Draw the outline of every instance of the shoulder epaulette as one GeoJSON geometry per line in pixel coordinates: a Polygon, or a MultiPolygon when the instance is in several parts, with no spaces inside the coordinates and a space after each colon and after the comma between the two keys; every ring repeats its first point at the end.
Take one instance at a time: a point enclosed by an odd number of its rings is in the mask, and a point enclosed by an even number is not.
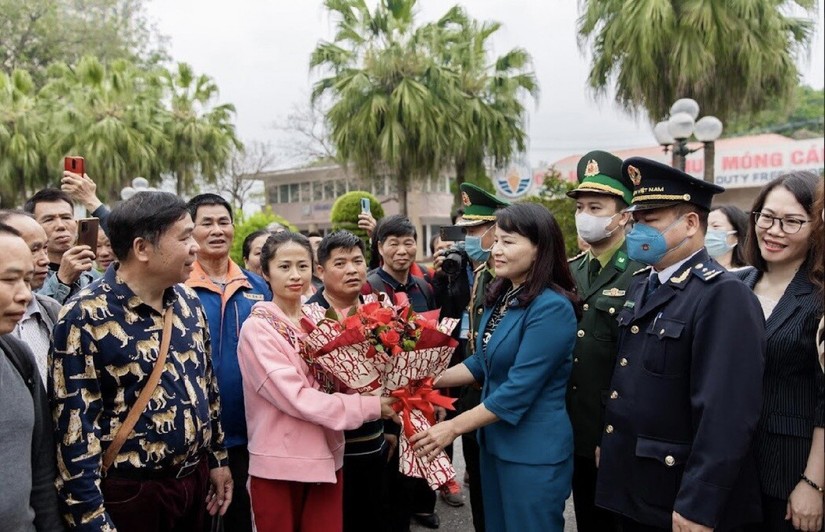
{"type": "Polygon", "coordinates": [[[652,268],[653,267],[649,265],[645,267],[638,270],[634,272],[633,273],[634,276],[640,274],[644,272],[650,271],[652,268]]]}
{"type": "Polygon", "coordinates": [[[701,263],[694,266],[691,271],[694,275],[706,282],[727,271],[722,267],[716,264],[703,264],[701,263]]]}

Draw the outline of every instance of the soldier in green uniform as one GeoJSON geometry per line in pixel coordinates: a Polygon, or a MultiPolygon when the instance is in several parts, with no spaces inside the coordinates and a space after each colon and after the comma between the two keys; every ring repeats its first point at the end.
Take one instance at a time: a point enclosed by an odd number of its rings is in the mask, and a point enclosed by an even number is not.
{"type": "MultiPolygon", "coordinates": [[[[472,184],[464,183],[460,187],[464,212],[460,218],[456,221],[456,225],[465,228],[465,250],[472,264],[472,279],[471,296],[462,326],[467,328],[465,358],[474,355],[475,340],[478,333],[478,324],[484,309],[483,304],[487,287],[494,277],[491,264],[490,254],[494,241],[495,210],[508,206],[509,202],[501,200],[472,184]]],[[[462,435],[462,447],[470,484],[469,488],[473,522],[476,532],[485,531],[479,463],[479,446],[474,432],[462,435]]],[[[480,403],[481,388],[475,385],[464,387],[457,407],[462,411],[470,410],[480,403]]]]}
{"type": "Polygon", "coordinates": [[[645,266],[628,258],[625,242],[625,227],[630,220],[630,214],[622,212],[631,202],[633,184],[622,174],[622,159],[603,151],[592,151],[581,158],[577,166],[578,187],[567,194],[576,200],[576,226],[579,237],[590,245],[590,249],[568,261],[583,303],[583,314],[580,320],[573,367],[567,393],[567,405],[574,433],[574,472],[572,485],[577,526],[580,532],[604,532],[618,529],[615,515],[594,505],[597,470],[595,454],[599,445],[603,425],[604,411],[616,357],[618,332],[617,315],[625,301],[625,295],[634,273],[645,266]]]}

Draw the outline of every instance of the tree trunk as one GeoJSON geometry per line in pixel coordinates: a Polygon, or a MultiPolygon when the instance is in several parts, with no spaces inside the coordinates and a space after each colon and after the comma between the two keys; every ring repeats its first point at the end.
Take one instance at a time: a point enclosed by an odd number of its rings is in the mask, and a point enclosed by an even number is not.
{"type": "Polygon", "coordinates": [[[409,174],[406,167],[403,163],[399,166],[398,170],[397,193],[399,205],[399,213],[407,218],[408,215],[408,209],[407,200],[409,184],[409,174]]]}
{"type": "Polygon", "coordinates": [[[466,167],[467,169],[466,161],[462,158],[456,157],[455,162],[455,172],[456,176],[455,183],[456,189],[454,195],[454,203],[453,207],[454,211],[462,207],[463,203],[460,187],[466,180],[466,167]]]}

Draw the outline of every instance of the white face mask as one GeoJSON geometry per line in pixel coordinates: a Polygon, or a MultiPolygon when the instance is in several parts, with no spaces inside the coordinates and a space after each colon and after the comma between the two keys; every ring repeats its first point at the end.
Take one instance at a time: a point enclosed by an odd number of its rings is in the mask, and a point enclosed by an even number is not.
{"type": "Polygon", "coordinates": [[[575,215],[575,221],[578,235],[585,241],[589,243],[595,243],[610,237],[615,232],[616,228],[607,232],[607,226],[609,226],[615,216],[619,215],[620,213],[607,217],[598,217],[585,212],[580,212],[575,215]]]}

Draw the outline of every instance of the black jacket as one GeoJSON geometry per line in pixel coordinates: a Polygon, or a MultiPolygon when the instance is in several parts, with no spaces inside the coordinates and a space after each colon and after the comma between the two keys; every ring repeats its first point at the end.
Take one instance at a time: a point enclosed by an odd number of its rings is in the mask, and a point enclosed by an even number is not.
{"type": "MultiPolygon", "coordinates": [[[[803,265],[792,280],[766,322],[767,349],[764,377],[762,410],[754,443],[762,492],[773,497],[786,500],[798,482],[800,474],[804,472],[811,447],[814,427],[825,427],[825,381],[819,365],[815,337],[818,321],[823,312],[823,303],[820,295],[809,279],[809,268],[803,265]]],[[[752,289],[763,274],[754,268],[744,279],[745,284],[752,289]]]]}
{"type": "Polygon", "coordinates": [[[51,415],[44,387],[40,381],[40,376],[35,366],[33,356],[27,346],[9,334],[0,336],[0,348],[21,375],[32,395],[35,417],[32,438],[32,490],[29,502],[35,514],[34,523],[36,530],[46,532],[63,531],[64,527],[59,514],[57,492],[54,483],[57,475],[54,438],[51,415]]]}

